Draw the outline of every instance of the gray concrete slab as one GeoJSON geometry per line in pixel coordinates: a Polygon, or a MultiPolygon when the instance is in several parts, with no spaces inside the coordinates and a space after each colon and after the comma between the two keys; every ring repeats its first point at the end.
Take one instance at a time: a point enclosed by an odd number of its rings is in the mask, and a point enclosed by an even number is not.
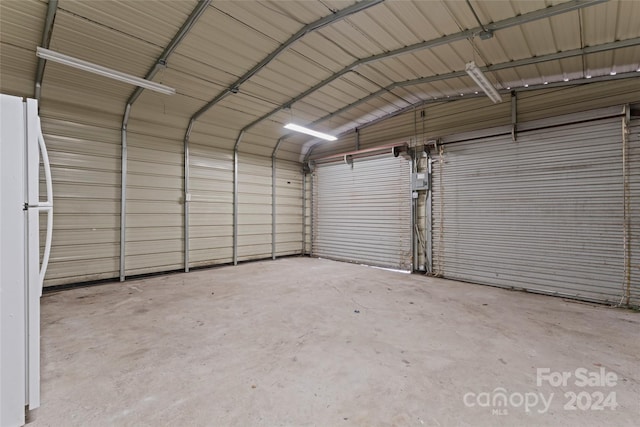
{"type": "Polygon", "coordinates": [[[176,274],[47,294],[42,299],[42,403],[32,426],[142,425],[381,426],[516,426],[520,425],[637,426],[640,419],[640,313],[569,301],[563,299],[387,271],[331,261],[305,258],[291,258],[176,274]],[[552,383],[565,372],[571,376],[562,384],[552,383]],[[537,369],[546,369],[545,374],[537,385],[537,369]],[[595,383],[583,386],[583,377],[591,378],[595,383]]]}

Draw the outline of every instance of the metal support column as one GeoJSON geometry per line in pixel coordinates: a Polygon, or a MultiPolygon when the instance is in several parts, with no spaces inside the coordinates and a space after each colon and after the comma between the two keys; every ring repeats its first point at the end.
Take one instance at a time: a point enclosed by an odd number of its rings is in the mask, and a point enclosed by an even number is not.
{"type": "Polygon", "coordinates": [[[622,163],[623,185],[623,204],[624,262],[623,295],[620,303],[629,306],[631,299],[631,207],[629,165],[630,113],[630,105],[625,105],[622,121],[622,163]]]}
{"type": "Polygon", "coordinates": [[[126,189],[127,167],[127,125],[131,107],[131,104],[127,104],[125,111],[121,132],[121,138],[122,142],[121,149],[121,201],[120,224],[120,270],[119,277],[120,281],[125,281],[126,229],[126,189]]]}
{"type": "MultiPolygon", "coordinates": [[[[419,254],[417,222],[417,210],[418,192],[414,190],[412,185],[411,188],[411,236],[412,258],[412,272],[419,270],[419,254]]],[[[417,160],[415,154],[414,149],[408,148],[409,153],[411,154],[410,167],[410,183],[413,179],[413,174],[415,174],[417,170],[417,160]]]]}
{"type": "Polygon", "coordinates": [[[272,155],[272,240],[271,244],[272,248],[272,259],[275,260],[276,258],[276,230],[277,226],[276,221],[276,156],[277,146],[272,155]]]}
{"type": "MultiPolygon", "coordinates": [[[[49,0],[45,20],[41,42],[41,47],[48,49],[50,42],[53,25],[57,10],[58,0],[49,0]]],[[[39,102],[41,95],[41,89],[44,73],[44,69],[46,60],[42,58],[38,58],[35,81],[35,86],[34,93],[35,97],[39,102]]]]}
{"type": "Polygon", "coordinates": [[[237,266],[238,258],[238,187],[239,189],[238,182],[238,148],[244,134],[244,131],[241,131],[236,141],[234,148],[234,154],[233,159],[234,163],[233,168],[233,264],[237,266]]]}
{"type": "Polygon", "coordinates": [[[306,185],[307,175],[303,166],[302,175],[302,251],[301,253],[303,256],[306,255],[306,185]]]}
{"type": "Polygon", "coordinates": [[[511,121],[512,129],[511,133],[513,142],[517,142],[517,94],[514,90],[511,93],[511,121]]]}
{"type": "Polygon", "coordinates": [[[310,248],[309,255],[313,257],[313,250],[314,228],[314,220],[315,216],[314,207],[314,174],[313,172],[309,174],[310,180],[310,190],[311,194],[310,203],[310,213],[309,217],[310,221],[310,248]]]}
{"type": "Polygon", "coordinates": [[[430,274],[433,273],[433,237],[432,229],[433,225],[432,208],[432,161],[430,153],[427,150],[427,170],[429,186],[426,194],[425,213],[426,246],[425,263],[425,271],[430,274]]]}
{"type": "Polygon", "coordinates": [[[190,167],[189,136],[194,122],[191,122],[187,131],[187,135],[184,140],[184,271],[189,273],[189,257],[190,247],[189,220],[191,196],[190,191],[190,167]]]}

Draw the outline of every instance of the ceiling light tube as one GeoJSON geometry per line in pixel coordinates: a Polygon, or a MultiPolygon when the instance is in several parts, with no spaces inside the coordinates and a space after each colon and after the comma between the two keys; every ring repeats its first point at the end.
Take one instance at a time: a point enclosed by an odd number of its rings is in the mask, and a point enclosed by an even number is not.
{"type": "Polygon", "coordinates": [[[159,83],[154,82],[102,66],[53,51],[41,47],[37,47],[36,55],[43,59],[58,63],[120,81],[164,94],[171,95],[175,94],[175,89],[159,83]]]}
{"type": "Polygon", "coordinates": [[[290,123],[284,126],[287,129],[299,132],[326,140],[333,141],[338,139],[334,136],[320,132],[298,125],[290,123]]]}
{"type": "Polygon", "coordinates": [[[493,85],[490,82],[485,75],[476,65],[473,61],[466,64],[465,71],[476,83],[486,94],[495,104],[503,101],[500,95],[493,85]]]}

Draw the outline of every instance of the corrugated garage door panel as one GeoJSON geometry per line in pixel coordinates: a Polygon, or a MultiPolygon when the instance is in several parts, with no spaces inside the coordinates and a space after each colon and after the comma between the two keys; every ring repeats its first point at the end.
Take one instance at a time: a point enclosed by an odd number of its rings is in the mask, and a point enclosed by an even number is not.
{"type": "Polygon", "coordinates": [[[190,158],[190,190],[191,196],[189,226],[190,239],[189,243],[190,249],[189,261],[191,267],[219,264],[232,262],[233,238],[233,151],[221,150],[208,146],[191,143],[189,148],[190,158]]]}
{"type": "Polygon", "coordinates": [[[622,292],[623,269],[622,220],[622,142],[621,119],[617,118],[520,133],[516,143],[508,135],[447,144],[444,148],[444,157],[434,163],[433,241],[434,245],[434,270],[445,277],[492,285],[520,288],[605,302],[619,303],[622,292]]]}
{"type": "Polygon", "coordinates": [[[640,98],[640,85],[637,78],[615,81],[601,82],[575,87],[567,87],[518,93],[518,121],[522,122],[557,116],[558,115],[590,110],[615,105],[621,105],[631,102],[637,102],[640,98]]]}
{"type": "Polygon", "coordinates": [[[628,159],[630,168],[629,172],[630,196],[631,254],[631,305],[640,306],[640,119],[631,120],[629,144],[629,155],[628,159]]]}
{"type": "Polygon", "coordinates": [[[266,258],[271,256],[271,233],[272,229],[271,216],[271,157],[262,157],[240,152],[238,161],[238,261],[266,258]]]}
{"type": "MultiPolygon", "coordinates": [[[[44,285],[49,286],[117,277],[119,268],[120,168],[120,131],[87,123],[94,121],[105,123],[104,117],[81,114],[77,111],[68,111],[59,103],[53,109],[50,103],[43,103],[41,110],[42,126],[52,166],[52,170],[55,211],[51,257],[44,285]]],[[[41,216],[41,242],[44,242],[45,225],[44,216],[41,216]]],[[[41,183],[41,192],[45,192],[44,183],[41,183]]]]}
{"type": "Polygon", "coordinates": [[[283,256],[301,253],[302,247],[302,171],[302,167],[300,163],[277,160],[276,166],[276,256],[283,256]]]}
{"type": "Polygon", "coordinates": [[[396,158],[389,154],[374,157],[355,159],[352,167],[343,163],[320,164],[314,172],[313,231],[312,255],[320,257],[355,262],[371,265],[411,270],[411,202],[409,162],[401,157],[396,158]]]}
{"type": "Polygon", "coordinates": [[[182,229],[183,223],[183,142],[129,132],[127,140],[128,148],[126,243],[126,276],[173,270],[183,268],[184,246],[182,229]]]}

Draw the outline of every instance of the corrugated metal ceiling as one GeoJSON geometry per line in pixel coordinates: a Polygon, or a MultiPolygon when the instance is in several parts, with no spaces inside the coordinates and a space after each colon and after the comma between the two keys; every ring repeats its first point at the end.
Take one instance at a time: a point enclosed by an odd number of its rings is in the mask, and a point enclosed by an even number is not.
{"type": "MultiPolygon", "coordinates": [[[[461,96],[478,90],[467,76],[392,88],[362,103],[357,101],[394,83],[462,71],[466,62],[473,60],[482,67],[640,37],[640,1],[610,1],[496,31],[492,39],[484,40],[477,36],[360,65],[281,111],[269,116],[246,134],[241,150],[260,154],[275,146],[278,138],[286,134],[281,125],[292,120],[305,124],[327,117],[316,129],[335,132],[345,131],[421,100],[461,96]]],[[[359,60],[479,27],[468,3],[461,1],[385,1],[304,35],[244,83],[237,94],[227,96],[200,117],[193,128],[196,133],[211,135],[220,147],[231,147],[240,130],[359,60]]],[[[159,71],[154,80],[176,87],[178,96],[168,97],[151,94],[141,97],[131,116],[179,128],[176,134],[184,132],[192,115],[306,25],[353,5],[354,1],[226,1],[213,1],[173,53],[165,70],[159,71]]],[[[197,4],[196,0],[166,1],[82,1],[60,0],[52,33],[50,49],[143,77],[197,4]]],[[[0,1],[1,92],[31,96],[28,76],[35,76],[35,48],[41,41],[46,1],[0,1]]],[[[634,46],[515,67],[486,73],[497,88],[508,88],[618,73],[633,73],[640,68],[640,44],[634,46]]],[[[43,84],[43,100],[65,92],[69,101],[82,105],[84,93],[100,94],[104,103],[90,108],[121,114],[132,87],[51,63],[46,66],[43,84]]],[[[470,1],[483,26],[568,2],[552,0],[507,1],[470,1]]],[[[301,147],[307,138],[289,138],[301,147]]],[[[288,144],[285,151],[295,150],[288,144]]]]}

